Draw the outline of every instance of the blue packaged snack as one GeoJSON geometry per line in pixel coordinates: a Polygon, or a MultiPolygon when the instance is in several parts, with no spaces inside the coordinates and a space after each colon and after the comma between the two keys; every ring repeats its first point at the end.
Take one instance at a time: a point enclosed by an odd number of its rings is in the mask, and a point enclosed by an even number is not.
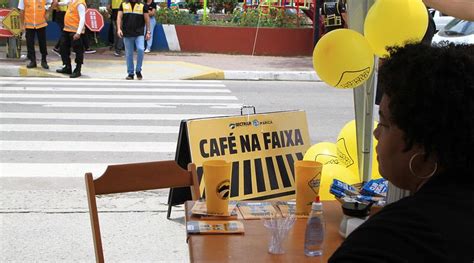
{"type": "Polygon", "coordinates": [[[370,202],[371,203],[375,203],[380,201],[384,201],[384,197],[368,196],[362,195],[358,195],[356,198],[356,200],[361,202],[364,203],[370,202]]]}
{"type": "Polygon", "coordinates": [[[336,179],[333,179],[333,182],[331,186],[331,189],[334,188],[348,195],[353,196],[357,195],[359,194],[358,190],[354,187],[348,184],[336,179]]]}
{"type": "Polygon", "coordinates": [[[365,184],[361,190],[360,194],[367,196],[379,196],[384,197],[387,195],[388,185],[388,181],[382,178],[379,179],[371,180],[365,184]]]}
{"type": "Polygon", "coordinates": [[[330,193],[334,195],[337,198],[342,198],[347,196],[344,192],[332,187],[330,189],[330,193]]]}

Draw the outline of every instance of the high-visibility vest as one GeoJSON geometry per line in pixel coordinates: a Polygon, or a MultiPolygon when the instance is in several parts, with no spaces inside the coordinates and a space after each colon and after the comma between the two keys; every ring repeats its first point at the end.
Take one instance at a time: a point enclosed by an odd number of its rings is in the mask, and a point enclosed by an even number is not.
{"type": "MultiPolygon", "coordinates": [[[[58,5],[58,10],[64,12],[66,12],[68,7],[68,5],[58,5]]],[[[58,2],[65,2],[65,0],[61,0],[58,2]]]]}
{"type": "Polygon", "coordinates": [[[122,5],[124,15],[127,14],[131,13],[136,14],[143,14],[143,10],[144,6],[142,3],[136,3],[134,6],[133,11],[131,5],[129,2],[124,2],[122,5]]]}
{"type": "Polygon", "coordinates": [[[25,28],[31,29],[40,28],[47,26],[47,23],[45,18],[46,8],[45,10],[46,1],[44,0],[24,0],[24,22],[25,28]]]}
{"type": "MultiPolygon", "coordinates": [[[[77,11],[77,6],[81,4],[83,4],[87,9],[87,6],[84,0],[73,0],[73,2],[70,2],[67,9],[64,20],[64,31],[71,32],[77,32],[77,31],[79,24],[80,19],[78,9],[77,11]]],[[[84,34],[84,28],[83,30],[82,34],[83,32],[84,34]]]]}
{"type": "Polygon", "coordinates": [[[120,5],[122,2],[122,0],[112,0],[112,9],[119,9],[120,5]]]}

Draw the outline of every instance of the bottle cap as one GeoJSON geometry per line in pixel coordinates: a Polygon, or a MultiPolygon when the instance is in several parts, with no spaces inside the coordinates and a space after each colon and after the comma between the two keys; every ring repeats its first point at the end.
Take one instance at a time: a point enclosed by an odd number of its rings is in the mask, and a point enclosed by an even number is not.
{"type": "Polygon", "coordinates": [[[322,203],[320,202],[320,198],[318,195],[312,203],[312,210],[321,211],[323,210],[322,203]]]}

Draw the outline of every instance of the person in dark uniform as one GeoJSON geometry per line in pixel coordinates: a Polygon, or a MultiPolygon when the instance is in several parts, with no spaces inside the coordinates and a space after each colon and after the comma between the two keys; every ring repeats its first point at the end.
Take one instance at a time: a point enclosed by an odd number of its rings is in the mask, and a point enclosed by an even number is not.
{"type": "Polygon", "coordinates": [[[121,3],[117,17],[117,34],[121,39],[123,36],[123,40],[125,47],[125,54],[127,65],[127,80],[133,80],[135,73],[138,80],[142,80],[142,66],[144,54],[144,46],[145,40],[149,40],[151,35],[148,9],[147,5],[138,0],[129,0],[121,3]],[[135,47],[137,52],[137,59],[136,68],[134,68],[134,51],[135,47]]]}
{"type": "MultiPolygon", "coordinates": [[[[67,4],[63,4],[60,2],[65,2],[65,0],[61,0],[57,3],[59,4],[54,8],[53,13],[53,21],[57,23],[60,28],[60,34],[61,36],[64,26],[64,19],[67,9],[67,4]]],[[[61,37],[59,37],[57,42],[52,50],[55,53],[60,56],[60,43],[61,37]]]]}
{"type": "Polygon", "coordinates": [[[474,146],[474,49],[472,45],[439,44],[435,46],[419,43],[389,49],[390,56],[381,65],[378,76],[383,93],[379,111],[380,121],[373,133],[378,142],[376,149],[380,174],[398,188],[411,191],[411,195],[386,206],[351,233],[330,258],[329,263],[352,262],[374,263],[380,262],[474,262],[474,229],[472,221],[474,214],[474,156],[471,152],[474,146]]]}
{"type": "Polygon", "coordinates": [[[83,40],[85,29],[85,13],[87,6],[85,0],[72,0],[68,6],[64,21],[64,28],[61,37],[61,42],[60,49],[61,57],[64,67],[60,69],[56,70],[57,73],[70,74],[70,78],[76,78],[81,76],[81,69],[84,58],[84,44],[83,40]],[[75,59],[76,67],[72,72],[71,59],[70,60],[71,47],[76,55],[75,59]]]}
{"type": "Polygon", "coordinates": [[[347,20],[346,11],[346,5],[344,1],[338,0],[324,0],[321,10],[321,14],[324,24],[324,34],[336,29],[344,28],[347,20]]]}
{"type": "Polygon", "coordinates": [[[46,58],[47,57],[46,36],[46,29],[47,23],[46,18],[48,15],[47,9],[47,5],[53,2],[50,0],[19,0],[18,7],[21,11],[20,12],[21,20],[23,23],[23,27],[26,31],[25,34],[27,46],[27,57],[30,61],[26,67],[29,68],[37,68],[36,54],[34,45],[35,41],[35,35],[38,39],[38,43],[41,55],[41,66],[45,69],[49,69],[46,58]]]}
{"type": "Polygon", "coordinates": [[[124,43],[122,39],[122,38],[117,35],[118,30],[117,21],[117,17],[122,1],[123,0],[110,0],[111,2],[110,6],[111,12],[111,18],[113,29],[114,35],[113,46],[114,52],[114,56],[119,57],[123,56],[122,55],[122,51],[124,48],[124,43]]]}

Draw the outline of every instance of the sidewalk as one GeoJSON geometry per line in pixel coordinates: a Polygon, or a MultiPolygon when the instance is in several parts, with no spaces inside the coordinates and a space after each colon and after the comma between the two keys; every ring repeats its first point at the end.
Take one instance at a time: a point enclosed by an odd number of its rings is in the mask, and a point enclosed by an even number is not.
{"type": "MultiPolygon", "coordinates": [[[[95,258],[84,179],[76,177],[72,178],[5,178],[0,178],[0,247],[0,262],[94,262],[95,258]]],[[[184,221],[184,211],[182,205],[173,208],[171,220],[166,220],[168,189],[162,190],[113,195],[98,198],[97,202],[99,213],[102,241],[106,262],[189,262],[189,258],[184,221]]]]}
{"type": "MultiPolygon", "coordinates": [[[[277,57],[197,53],[167,52],[152,52],[145,55],[143,69],[144,79],[163,80],[183,80],[187,79],[212,80],[268,80],[297,81],[320,81],[312,68],[312,57],[277,57]]],[[[83,78],[121,79],[126,77],[125,57],[113,57],[113,52],[106,48],[101,48],[94,54],[85,54],[84,64],[82,70],[83,78]]],[[[54,71],[62,66],[60,57],[51,51],[52,47],[48,47],[48,58],[49,70],[42,69],[38,62],[38,68],[32,69],[26,69],[27,60],[19,59],[7,59],[4,50],[0,51],[0,77],[34,76],[39,77],[69,77],[54,71]]],[[[37,53],[38,59],[41,54],[37,53]]],[[[22,55],[27,51],[23,50],[22,55]]]]}

